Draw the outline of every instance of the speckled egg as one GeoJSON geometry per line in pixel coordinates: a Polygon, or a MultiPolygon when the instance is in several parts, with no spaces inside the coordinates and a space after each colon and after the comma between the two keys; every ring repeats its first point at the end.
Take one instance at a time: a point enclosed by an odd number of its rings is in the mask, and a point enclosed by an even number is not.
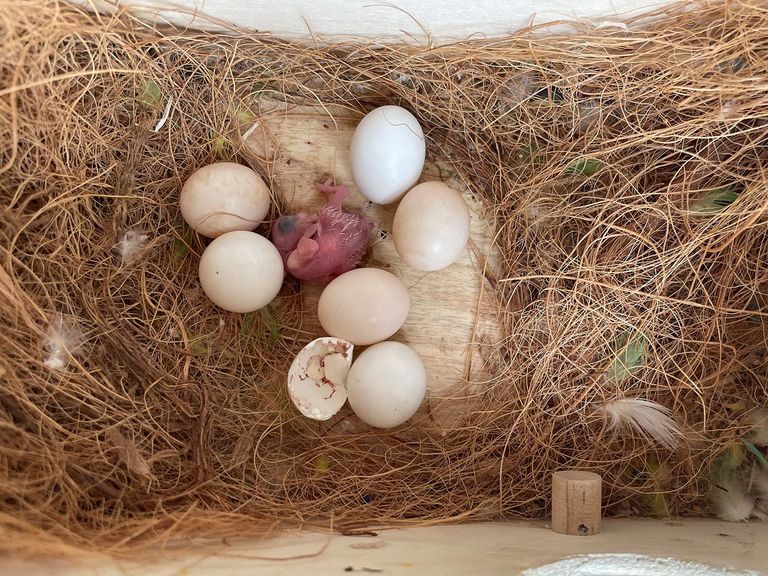
{"type": "Polygon", "coordinates": [[[201,257],[199,265],[199,277],[204,292],[215,304],[226,310],[239,313],[245,313],[257,310],[269,304],[277,295],[281,288],[284,276],[283,261],[278,251],[270,241],[257,233],[245,231],[234,231],[219,236],[206,248],[201,257]]]}

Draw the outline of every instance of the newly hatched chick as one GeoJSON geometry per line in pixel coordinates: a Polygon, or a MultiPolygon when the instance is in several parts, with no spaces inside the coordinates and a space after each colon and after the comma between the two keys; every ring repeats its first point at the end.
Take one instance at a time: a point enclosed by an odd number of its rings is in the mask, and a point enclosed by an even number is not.
{"type": "Polygon", "coordinates": [[[342,210],[342,202],[349,192],[346,186],[332,186],[330,179],[324,183],[316,183],[316,189],[330,195],[326,204],[316,216],[302,211],[298,214],[281,216],[274,225],[272,231],[272,240],[282,256],[288,273],[301,280],[316,280],[327,281],[354,268],[361,260],[367,249],[369,235],[373,228],[373,222],[367,217],[342,210]]]}

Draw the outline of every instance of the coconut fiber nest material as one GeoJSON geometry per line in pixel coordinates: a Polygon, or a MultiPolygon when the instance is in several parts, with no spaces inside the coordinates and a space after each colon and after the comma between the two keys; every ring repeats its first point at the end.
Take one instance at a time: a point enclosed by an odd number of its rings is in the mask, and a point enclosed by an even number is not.
{"type": "Polygon", "coordinates": [[[548,514],[550,473],[565,466],[602,473],[607,514],[705,514],[713,459],[748,434],[754,414],[766,404],[768,285],[768,12],[762,2],[715,3],[596,28],[578,24],[566,35],[531,29],[509,37],[442,45],[386,45],[370,42],[299,43],[239,30],[210,33],[151,28],[122,11],[98,16],[57,1],[0,1],[0,549],[30,552],[78,547],[124,552],[182,536],[254,536],[294,525],[351,530],[548,514]],[[206,242],[185,228],[177,210],[180,185],[198,167],[223,158],[249,164],[272,185],[277,215],[282,196],[269,171],[244,145],[242,135],[259,118],[260,100],[267,97],[290,104],[338,105],[362,113],[385,103],[409,108],[426,128],[429,153],[451,167],[485,207],[498,255],[479,270],[495,304],[501,332],[485,354],[484,375],[464,398],[465,414],[446,430],[422,416],[393,431],[306,421],[291,406],[283,380],[292,356],[314,336],[302,329],[301,284],[288,282],[273,306],[246,316],[224,313],[205,298],[197,281],[197,262],[206,242]],[[610,412],[642,408],[654,401],[664,434],[642,433],[643,426],[611,425],[610,412]]]}

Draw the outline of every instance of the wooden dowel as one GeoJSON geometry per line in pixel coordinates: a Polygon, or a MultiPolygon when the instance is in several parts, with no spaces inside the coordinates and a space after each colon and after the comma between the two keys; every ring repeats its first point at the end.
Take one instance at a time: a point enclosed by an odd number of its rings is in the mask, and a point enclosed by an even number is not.
{"type": "Polygon", "coordinates": [[[584,536],[598,534],[600,530],[601,516],[601,476],[592,472],[576,471],[559,471],[552,474],[552,516],[551,527],[553,531],[563,534],[584,536]]]}

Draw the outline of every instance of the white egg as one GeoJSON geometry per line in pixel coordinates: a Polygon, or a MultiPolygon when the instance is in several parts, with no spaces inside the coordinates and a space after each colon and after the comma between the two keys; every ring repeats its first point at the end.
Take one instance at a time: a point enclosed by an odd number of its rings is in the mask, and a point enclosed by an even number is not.
{"type": "Polygon", "coordinates": [[[410,266],[421,271],[436,271],[448,266],[457,260],[466,248],[470,231],[470,214],[463,197],[456,191],[441,182],[430,181],[420,184],[411,189],[400,202],[394,218],[392,236],[396,249],[402,260],[410,266]]]}
{"type": "Polygon", "coordinates": [[[373,345],[360,354],[352,366],[347,377],[347,394],[350,405],[359,418],[371,426],[382,428],[389,428],[397,426],[405,422],[415,414],[422,402],[426,392],[427,378],[426,371],[420,357],[410,347],[397,342],[387,341],[373,345]]]}
{"type": "Polygon", "coordinates": [[[186,222],[201,235],[214,238],[228,232],[240,230],[252,231],[264,221],[270,206],[270,196],[268,188],[260,176],[249,168],[240,164],[228,162],[219,162],[202,167],[191,175],[184,184],[180,196],[180,210],[186,222]]]}
{"type": "Polygon", "coordinates": [[[386,340],[401,328],[407,317],[410,307],[410,299],[408,291],[402,281],[392,274],[383,270],[374,268],[361,268],[344,273],[328,284],[321,294],[318,304],[318,315],[322,327],[329,335],[344,339],[356,345],[367,345],[386,340]]]}
{"type": "Polygon", "coordinates": [[[280,291],[284,276],[283,261],[278,251],[270,241],[257,233],[245,231],[235,231],[218,236],[204,251],[199,264],[199,277],[204,292],[215,304],[226,310],[239,313],[246,313],[260,309],[272,301],[280,291]]]}
{"type": "Polygon", "coordinates": [[[353,345],[341,339],[328,337],[324,337],[312,341],[297,354],[290,368],[287,383],[290,399],[304,416],[317,420],[327,420],[336,414],[347,400],[346,381],[352,360],[353,345]]]}
{"type": "Polygon", "coordinates": [[[397,201],[417,181],[421,174],[425,159],[425,139],[422,129],[415,117],[405,109],[395,106],[383,106],[372,111],[365,116],[356,128],[351,141],[350,152],[351,165],[354,181],[364,196],[370,201],[380,204],[387,204],[397,201]]]}

